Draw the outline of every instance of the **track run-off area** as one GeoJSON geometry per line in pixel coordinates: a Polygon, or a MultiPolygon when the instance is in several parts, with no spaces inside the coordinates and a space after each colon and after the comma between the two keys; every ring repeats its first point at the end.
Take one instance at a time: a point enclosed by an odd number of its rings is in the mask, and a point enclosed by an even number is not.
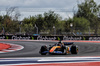
{"type": "Polygon", "coordinates": [[[40,55],[39,52],[41,46],[44,45],[52,45],[58,42],[59,41],[39,41],[35,40],[37,41],[31,40],[0,40],[0,43],[10,44],[13,45],[17,45],[23,47],[22,49],[16,51],[3,53],[0,53],[0,66],[12,66],[10,65],[15,66],[40,66],[38,65],[43,66],[49,66],[47,65],[51,66],[50,65],[54,66],[52,65],[59,66],[67,66],[65,65],[72,66],[87,66],[85,65],[90,66],[88,65],[93,66],[99,66],[100,64],[100,41],[65,41],[65,40],[62,42],[74,42],[75,45],[78,45],[79,49],[79,50],[78,54],[74,54],[62,55],[48,55],[50,54],[44,55],[40,55]]]}

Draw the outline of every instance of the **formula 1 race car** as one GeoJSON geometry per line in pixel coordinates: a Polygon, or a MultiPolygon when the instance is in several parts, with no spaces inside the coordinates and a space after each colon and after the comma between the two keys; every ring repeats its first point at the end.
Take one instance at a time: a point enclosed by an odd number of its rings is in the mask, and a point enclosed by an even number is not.
{"type": "Polygon", "coordinates": [[[39,53],[42,55],[46,55],[47,53],[52,54],[77,54],[78,52],[78,46],[76,45],[72,42],[59,42],[53,45],[49,45],[49,47],[45,46],[47,45],[41,46],[39,53]]]}

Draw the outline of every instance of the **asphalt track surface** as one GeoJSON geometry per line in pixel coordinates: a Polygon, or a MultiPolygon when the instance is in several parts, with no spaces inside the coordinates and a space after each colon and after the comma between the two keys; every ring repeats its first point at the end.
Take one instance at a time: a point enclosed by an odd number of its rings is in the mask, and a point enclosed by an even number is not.
{"type": "Polygon", "coordinates": [[[44,45],[52,45],[57,42],[40,41],[0,41],[1,44],[2,42],[5,43],[3,42],[8,43],[15,44],[24,46],[24,49],[17,51],[6,53],[0,53],[0,58],[11,58],[15,57],[13,58],[18,57],[74,57],[89,56],[100,56],[100,43],[96,43],[86,42],[74,42],[75,45],[78,45],[79,49],[79,53],[77,54],[62,55],[48,55],[50,54],[44,55],[40,55],[39,52],[41,46],[44,45]]]}

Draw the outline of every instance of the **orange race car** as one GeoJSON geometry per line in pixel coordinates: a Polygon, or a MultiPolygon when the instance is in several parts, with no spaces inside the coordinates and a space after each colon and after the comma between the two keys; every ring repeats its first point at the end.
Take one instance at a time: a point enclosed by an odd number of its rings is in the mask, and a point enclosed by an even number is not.
{"type": "Polygon", "coordinates": [[[49,47],[45,46],[47,45],[41,46],[41,48],[39,52],[41,55],[46,55],[47,53],[52,54],[77,54],[78,52],[78,46],[74,44],[72,43],[74,42],[61,42],[61,41],[53,45],[49,45],[49,47]]]}

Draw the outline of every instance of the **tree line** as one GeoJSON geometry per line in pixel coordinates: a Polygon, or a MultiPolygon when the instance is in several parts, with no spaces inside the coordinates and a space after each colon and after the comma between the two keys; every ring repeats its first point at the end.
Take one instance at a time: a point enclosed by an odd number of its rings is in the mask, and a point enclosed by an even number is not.
{"type": "Polygon", "coordinates": [[[26,18],[25,18],[21,21],[17,20],[21,17],[21,15],[17,8],[15,7],[11,7],[7,9],[6,10],[6,15],[0,15],[0,28],[1,34],[15,34],[19,33],[24,34],[37,34],[37,30],[38,32],[38,34],[50,35],[54,35],[54,34],[58,35],[62,35],[63,34],[68,35],[68,33],[72,33],[72,34],[74,33],[76,35],[80,35],[76,33],[87,33],[91,34],[92,33],[96,35],[100,34],[99,32],[100,30],[99,31],[100,26],[99,28],[100,22],[100,5],[99,5],[93,0],[86,0],[80,4],[77,4],[78,9],[77,11],[72,14],[74,14],[73,18],[67,18],[63,20],[61,16],[53,11],[44,12],[44,14],[39,14],[34,16],[30,16],[26,18]]]}

